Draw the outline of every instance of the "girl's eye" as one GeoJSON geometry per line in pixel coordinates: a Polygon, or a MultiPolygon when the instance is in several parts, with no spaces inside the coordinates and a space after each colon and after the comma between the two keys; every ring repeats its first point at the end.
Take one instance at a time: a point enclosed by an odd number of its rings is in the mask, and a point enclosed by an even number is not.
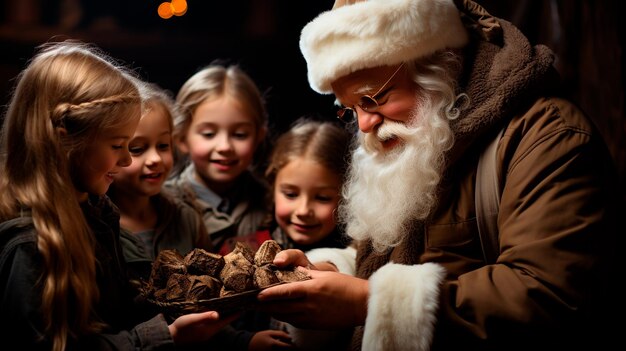
{"type": "Polygon", "coordinates": [[[114,145],[111,147],[115,150],[119,150],[123,149],[123,145],[114,145]]]}
{"type": "Polygon", "coordinates": [[[299,197],[297,196],[299,195],[295,192],[291,191],[283,191],[282,193],[284,197],[291,199],[299,197]]]}
{"type": "Polygon", "coordinates": [[[166,151],[170,149],[170,144],[168,143],[161,143],[163,144],[158,144],[157,147],[159,150],[166,151]]]}
{"type": "Polygon", "coordinates": [[[131,146],[133,147],[129,147],[129,152],[134,155],[138,155],[142,153],[144,150],[144,148],[143,147],[135,146],[131,146]]]}
{"type": "Polygon", "coordinates": [[[323,202],[331,202],[333,199],[333,197],[329,196],[325,196],[319,195],[316,197],[318,201],[323,202]]]}
{"type": "Polygon", "coordinates": [[[238,133],[234,133],[234,137],[238,139],[244,139],[248,138],[249,134],[250,133],[240,132],[236,132],[238,133]]]}
{"type": "Polygon", "coordinates": [[[201,135],[205,138],[209,139],[214,137],[215,135],[215,133],[213,132],[202,132],[201,135]]]}

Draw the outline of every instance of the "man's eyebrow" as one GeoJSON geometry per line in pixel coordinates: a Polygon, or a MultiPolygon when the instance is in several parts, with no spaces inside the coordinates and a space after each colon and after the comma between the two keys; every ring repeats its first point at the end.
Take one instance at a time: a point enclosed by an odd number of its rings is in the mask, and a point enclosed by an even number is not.
{"type": "Polygon", "coordinates": [[[376,91],[375,87],[374,87],[370,84],[364,84],[359,88],[354,91],[353,94],[357,95],[361,95],[373,93],[376,91]]]}
{"type": "MultiPolygon", "coordinates": [[[[357,89],[352,92],[353,95],[358,95],[360,99],[361,95],[364,95],[373,93],[376,91],[372,85],[368,84],[364,84],[364,85],[357,89]]],[[[346,106],[343,104],[336,98],[334,102],[334,105],[341,107],[346,106]]]]}

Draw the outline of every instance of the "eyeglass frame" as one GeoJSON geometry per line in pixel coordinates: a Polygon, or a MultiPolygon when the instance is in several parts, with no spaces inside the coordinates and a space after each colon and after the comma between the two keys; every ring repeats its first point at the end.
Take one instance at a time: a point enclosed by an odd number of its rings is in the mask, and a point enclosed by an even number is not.
{"type": "Polygon", "coordinates": [[[346,107],[340,108],[337,112],[337,118],[343,122],[348,123],[344,117],[347,112],[352,112],[354,120],[356,120],[358,115],[355,107],[358,106],[363,110],[367,112],[376,112],[380,106],[385,104],[386,102],[379,104],[376,96],[380,94],[394,78],[400,70],[404,65],[406,63],[402,62],[394,72],[377,91],[373,94],[367,94],[363,95],[359,98],[359,102],[353,107],[346,107]],[[370,107],[363,107],[363,101],[364,99],[369,102],[374,104],[370,107]]]}

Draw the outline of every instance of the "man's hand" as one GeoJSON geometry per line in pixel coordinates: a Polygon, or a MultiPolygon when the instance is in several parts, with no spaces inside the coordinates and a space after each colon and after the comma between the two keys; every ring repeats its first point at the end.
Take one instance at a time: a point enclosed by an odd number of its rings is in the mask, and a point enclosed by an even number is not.
{"type": "Polygon", "coordinates": [[[276,255],[273,262],[277,267],[282,268],[291,267],[295,267],[302,266],[300,267],[310,268],[312,265],[306,256],[301,250],[295,249],[288,249],[278,252],[276,255]]]}
{"type": "Polygon", "coordinates": [[[295,249],[287,249],[279,252],[276,255],[273,262],[276,266],[280,268],[291,267],[296,267],[300,266],[309,269],[338,272],[337,267],[333,263],[329,262],[317,262],[314,264],[310,262],[306,256],[301,250],[295,249]]]}
{"type": "MultiPolygon", "coordinates": [[[[367,311],[368,287],[368,281],[343,274],[334,272],[327,272],[298,268],[307,273],[312,279],[303,281],[284,284],[265,289],[258,294],[259,310],[270,313],[276,319],[287,322],[299,328],[316,329],[330,329],[351,327],[364,324],[367,311]]],[[[298,262],[297,265],[309,264],[299,254],[292,252],[297,250],[284,250],[286,251],[285,262],[298,262]]],[[[274,263],[280,262],[283,258],[278,255],[274,263]]]]}

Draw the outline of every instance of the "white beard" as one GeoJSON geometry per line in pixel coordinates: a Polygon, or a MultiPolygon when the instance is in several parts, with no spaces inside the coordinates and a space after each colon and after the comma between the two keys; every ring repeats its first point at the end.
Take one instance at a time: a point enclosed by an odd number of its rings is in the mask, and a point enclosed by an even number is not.
{"type": "Polygon", "coordinates": [[[410,119],[413,125],[385,121],[375,133],[359,134],[359,146],[354,150],[343,191],[343,200],[339,208],[339,220],[346,224],[346,233],[357,241],[371,239],[374,249],[378,252],[382,252],[401,243],[410,232],[415,221],[427,218],[436,202],[436,192],[444,162],[444,154],[453,144],[453,135],[448,121],[437,103],[434,107],[423,99],[418,111],[415,111],[410,119]],[[402,141],[389,151],[383,151],[381,141],[393,135],[402,141]]]}

